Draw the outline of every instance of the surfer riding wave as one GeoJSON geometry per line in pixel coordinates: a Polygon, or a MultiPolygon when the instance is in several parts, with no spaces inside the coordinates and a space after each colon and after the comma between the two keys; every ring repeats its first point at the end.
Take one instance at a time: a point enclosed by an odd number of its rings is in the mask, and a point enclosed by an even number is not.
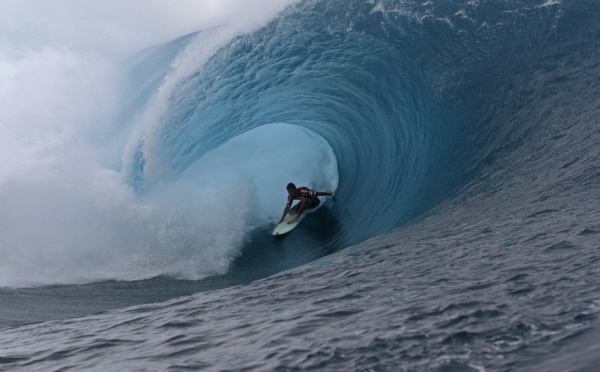
{"type": "Polygon", "coordinates": [[[333,192],[318,192],[305,186],[297,188],[294,183],[289,183],[286,188],[288,192],[288,200],[281,219],[279,223],[283,222],[287,214],[289,213],[296,216],[287,223],[292,224],[298,221],[299,218],[305,210],[316,208],[320,203],[318,196],[332,196],[333,192]],[[294,208],[291,208],[293,200],[301,200],[294,208]]]}

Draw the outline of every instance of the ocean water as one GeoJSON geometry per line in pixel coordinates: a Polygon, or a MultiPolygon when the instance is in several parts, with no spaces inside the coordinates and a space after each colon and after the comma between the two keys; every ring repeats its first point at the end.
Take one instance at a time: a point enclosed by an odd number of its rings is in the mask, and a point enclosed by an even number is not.
{"type": "Polygon", "coordinates": [[[39,66],[64,66],[41,71],[80,88],[68,97],[39,93],[27,97],[30,107],[1,106],[15,121],[0,141],[5,150],[0,176],[0,370],[189,370],[526,371],[594,371],[600,369],[600,165],[600,4],[593,0],[313,1],[295,2],[260,27],[242,31],[225,25],[202,30],[144,50],[135,50],[115,69],[106,69],[98,62],[74,63],[75,56],[46,50],[30,69],[34,80],[39,66]],[[285,206],[287,181],[337,193],[288,236],[275,238],[269,234],[285,206]],[[49,109],[68,98],[69,116],[49,109]],[[37,110],[47,114],[45,125],[29,118],[37,110]]]}

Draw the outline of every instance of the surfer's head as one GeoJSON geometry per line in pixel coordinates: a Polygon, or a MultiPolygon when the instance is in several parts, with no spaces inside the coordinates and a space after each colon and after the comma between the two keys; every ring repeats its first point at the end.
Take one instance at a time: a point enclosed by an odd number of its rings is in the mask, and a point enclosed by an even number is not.
{"type": "Polygon", "coordinates": [[[288,183],[288,185],[286,187],[288,194],[294,196],[296,189],[296,185],[293,183],[288,183]]]}

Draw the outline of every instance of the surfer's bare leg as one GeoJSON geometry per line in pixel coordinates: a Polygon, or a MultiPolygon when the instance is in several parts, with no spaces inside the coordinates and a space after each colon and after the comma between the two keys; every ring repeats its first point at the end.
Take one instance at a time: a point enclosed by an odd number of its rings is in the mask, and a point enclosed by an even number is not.
{"type": "Polygon", "coordinates": [[[307,204],[311,201],[310,200],[309,198],[302,198],[300,204],[299,211],[298,209],[297,217],[299,217],[303,212],[306,208],[307,204]]]}
{"type": "MultiPolygon", "coordinates": [[[[305,209],[310,200],[309,198],[302,198],[300,202],[297,206],[299,206],[297,213],[294,213],[294,218],[288,222],[290,224],[295,223],[299,218],[305,209]]],[[[296,208],[295,206],[294,210],[296,208]]]]}
{"type": "Polygon", "coordinates": [[[299,203],[293,207],[290,211],[291,216],[292,215],[294,215],[298,214],[298,209],[299,211],[300,205],[302,203],[299,203]]]}

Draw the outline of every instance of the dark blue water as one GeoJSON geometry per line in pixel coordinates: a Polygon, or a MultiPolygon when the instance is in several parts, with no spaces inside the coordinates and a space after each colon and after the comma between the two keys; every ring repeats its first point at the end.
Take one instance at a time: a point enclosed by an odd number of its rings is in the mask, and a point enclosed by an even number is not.
{"type": "Polygon", "coordinates": [[[600,126],[600,5],[593,1],[539,1],[378,1],[308,1],[292,6],[259,31],[241,35],[197,57],[197,65],[181,56],[215,39],[215,30],[206,30],[134,55],[127,65],[130,75],[122,118],[124,128],[135,127],[124,151],[121,174],[143,203],[202,206],[193,214],[231,222],[231,211],[245,221],[224,232],[206,222],[189,227],[177,213],[155,228],[163,232],[143,242],[132,278],[115,270],[109,281],[87,276],[83,282],[1,289],[0,368],[31,370],[91,369],[156,370],[274,370],[593,371],[598,364],[600,294],[600,126]],[[337,187],[337,193],[287,237],[275,239],[269,233],[284,206],[284,178],[294,178],[324,191],[337,187]],[[316,158],[302,162],[307,153],[316,158]]]}

